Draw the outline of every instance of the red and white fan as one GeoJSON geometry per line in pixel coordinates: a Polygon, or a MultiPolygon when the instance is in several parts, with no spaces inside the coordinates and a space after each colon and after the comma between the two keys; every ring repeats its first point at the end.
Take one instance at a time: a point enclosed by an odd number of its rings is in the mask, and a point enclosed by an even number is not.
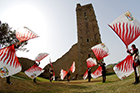
{"type": "Polygon", "coordinates": [[[61,68],[60,75],[61,80],[63,80],[68,73],[68,71],[66,71],[62,69],[61,68]]]}
{"type": "Polygon", "coordinates": [[[88,76],[88,71],[87,69],[83,76],[84,81],[88,76]]]}
{"type": "Polygon", "coordinates": [[[21,42],[31,39],[38,37],[39,37],[39,36],[28,28],[24,26],[19,28],[16,30],[16,35],[17,39],[21,42]]]}
{"type": "Polygon", "coordinates": [[[36,56],[35,61],[38,61],[39,62],[47,56],[50,54],[47,53],[39,53],[37,57],[36,56]]]}
{"type": "Polygon", "coordinates": [[[39,75],[44,72],[44,70],[36,65],[35,63],[32,67],[25,71],[25,74],[29,77],[33,79],[37,77],[39,75]]]}
{"type": "Polygon", "coordinates": [[[124,43],[126,46],[127,46],[133,42],[133,41],[139,37],[140,33],[140,24],[138,20],[134,18],[130,12],[128,11],[126,12],[120,16],[116,19],[110,24],[109,25],[113,30],[120,38],[124,43]]]}
{"type": "MultiPolygon", "coordinates": [[[[96,59],[94,58],[89,58],[86,60],[87,64],[87,68],[90,68],[96,65],[97,65],[96,59]]],[[[83,76],[84,81],[87,77],[88,75],[88,70],[87,69],[83,76]]]]}
{"type": "MultiPolygon", "coordinates": [[[[40,67],[36,64],[38,63],[35,64],[30,68],[24,72],[27,76],[33,79],[37,77],[39,75],[45,71],[40,67]]],[[[36,61],[40,63],[40,61],[44,58],[50,54],[47,53],[41,53],[35,58],[35,62],[36,61]]]]}
{"type": "Polygon", "coordinates": [[[126,57],[126,58],[115,66],[114,67],[113,69],[116,74],[121,80],[125,79],[125,77],[128,77],[134,70],[132,65],[133,63],[133,57],[129,55],[126,57]]]}
{"type": "Polygon", "coordinates": [[[93,67],[93,66],[97,65],[96,59],[94,58],[89,58],[86,60],[87,64],[87,68],[93,67]]]}
{"type": "Polygon", "coordinates": [[[73,73],[74,73],[75,69],[75,62],[73,62],[73,63],[69,70],[73,73]]]}
{"type": "Polygon", "coordinates": [[[100,66],[92,73],[91,74],[92,79],[93,78],[98,78],[96,77],[102,76],[102,67],[100,66]]]}
{"type": "MultiPolygon", "coordinates": [[[[68,73],[68,71],[66,71],[62,69],[61,68],[60,75],[61,80],[63,80],[68,73]]],[[[73,63],[69,70],[73,73],[74,73],[75,69],[75,62],[73,62],[73,63]]]]}
{"type": "Polygon", "coordinates": [[[100,43],[102,44],[99,44],[95,46],[94,46],[91,48],[95,55],[98,60],[100,60],[109,55],[109,51],[105,44],[104,43],[100,43]]]}
{"type": "Polygon", "coordinates": [[[11,46],[1,49],[0,50],[0,75],[2,78],[6,77],[11,76],[21,71],[21,69],[22,69],[17,57],[15,51],[14,45],[11,45],[11,46]]]}

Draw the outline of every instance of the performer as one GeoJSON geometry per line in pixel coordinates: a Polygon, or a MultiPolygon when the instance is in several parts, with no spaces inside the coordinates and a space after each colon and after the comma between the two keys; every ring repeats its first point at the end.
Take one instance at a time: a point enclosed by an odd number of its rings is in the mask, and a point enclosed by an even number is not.
{"type": "Polygon", "coordinates": [[[88,68],[88,82],[92,81],[91,80],[91,68],[88,68]]]}
{"type": "MultiPolygon", "coordinates": [[[[36,61],[35,63],[37,66],[41,65],[39,64],[41,63],[36,61]]],[[[36,83],[36,78],[34,78],[33,81],[34,82],[36,83]]]]}
{"type": "Polygon", "coordinates": [[[134,83],[135,85],[139,83],[139,65],[138,67],[139,63],[139,52],[137,47],[136,49],[136,46],[134,44],[130,47],[133,49],[128,49],[128,47],[126,47],[127,51],[127,53],[129,53],[132,57],[133,55],[134,61],[133,62],[133,66],[135,74],[135,82],[134,83]]]}
{"type": "Polygon", "coordinates": [[[37,60],[35,64],[38,66],[40,65],[40,62],[37,62],[37,60]]]}
{"type": "MultiPolygon", "coordinates": [[[[17,49],[20,47],[21,43],[22,42],[19,42],[14,44],[14,48],[17,49]]],[[[6,83],[7,83],[11,85],[12,84],[10,80],[10,76],[6,77],[6,83]]]]}
{"type": "Polygon", "coordinates": [[[51,68],[49,69],[50,77],[50,82],[52,82],[53,78],[52,79],[53,75],[53,69],[51,68]]]}
{"type": "Polygon", "coordinates": [[[11,84],[9,85],[13,84],[10,82],[10,76],[6,77],[6,83],[11,84]]]}
{"type": "Polygon", "coordinates": [[[98,62],[102,68],[102,76],[103,82],[102,80],[103,84],[106,80],[106,69],[105,64],[106,66],[105,62],[101,61],[103,62],[98,62]]]}
{"type": "Polygon", "coordinates": [[[70,80],[70,70],[68,70],[67,79],[68,83],[70,80]]]}

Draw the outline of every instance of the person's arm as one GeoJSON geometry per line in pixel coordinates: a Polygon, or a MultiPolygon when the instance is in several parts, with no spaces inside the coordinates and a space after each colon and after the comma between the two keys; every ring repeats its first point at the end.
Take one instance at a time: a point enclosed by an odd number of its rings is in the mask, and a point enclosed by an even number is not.
{"type": "Polygon", "coordinates": [[[21,43],[22,42],[18,42],[14,44],[14,46],[16,49],[20,47],[21,43]]]}
{"type": "Polygon", "coordinates": [[[132,57],[132,52],[131,54],[130,49],[127,49],[127,53],[131,55],[132,57]]]}
{"type": "Polygon", "coordinates": [[[135,49],[131,54],[130,50],[127,50],[127,54],[128,53],[132,56],[138,52],[138,49],[135,49]]]}
{"type": "Polygon", "coordinates": [[[131,54],[130,49],[129,50],[128,46],[126,46],[127,52],[127,53],[131,54]]]}
{"type": "Polygon", "coordinates": [[[132,56],[138,52],[138,49],[137,49],[132,52],[134,53],[131,53],[131,57],[132,56]]]}
{"type": "Polygon", "coordinates": [[[102,64],[98,61],[96,62],[100,65],[102,64]]]}

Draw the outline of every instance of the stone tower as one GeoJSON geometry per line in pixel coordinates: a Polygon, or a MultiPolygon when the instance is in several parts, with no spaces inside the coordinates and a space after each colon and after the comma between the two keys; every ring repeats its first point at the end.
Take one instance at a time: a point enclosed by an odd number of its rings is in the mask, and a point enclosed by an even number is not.
{"type": "Polygon", "coordinates": [[[89,5],[82,6],[79,4],[77,4],[76,12],[77,16],[77,25],[78,41],[78,60],[79,68],[79,72],[84,71],[81,69],[85,68],[86,62],[86,60],[90,57],[95,58],[93,51],[92,53],[91,47],[92,47],[97,44],[101,43],[100,35],[98,26],[95,14],[93,9],[92,4],[87,4],[89,5]]]}
{"type": "MultiPolygon", "coordinates": [[[[82,79],[83,75],[87,69],[87,67],[86,60],[90,57],[95,58],[95,56],[91,49],[94,45],[101,43],[100,35],[98,26],[95,14],[93,9],[92,4],[90,4],[82,6],[79,4],[78,3],[76,8],[77,20],[77,28],[78,38],[78,42],[71,47],[71,49],[55,62],[53,62],[54,69],[56,77],[57,78],[61,77],[60,76],[60,71],[61,69],[68,70],[74,61],[75,61],[75,64],[76,68],[75,72],[71,74],[71,78],[77,75],[78,75],[78,79],[82,79]]],[[[45,68],[45,72],[40,76],[46,77],[49,77],[48,68],[49,68],[48,64],[45,68]]],[[[96,69],[92,69],[92,71],[94,70],[96,69]]]]}

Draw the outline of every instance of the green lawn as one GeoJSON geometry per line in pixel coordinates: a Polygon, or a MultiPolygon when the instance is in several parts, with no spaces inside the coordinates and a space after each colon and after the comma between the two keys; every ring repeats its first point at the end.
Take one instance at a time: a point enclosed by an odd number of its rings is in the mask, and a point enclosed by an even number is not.
{"type": "Polygon", "coordinates": [[[7,85],[9,84],[5,83],[6,81],[6,79],[4,78],[0,78],[0,93],[78,93],[76,92],[80,93],[84,92],[89,93],[140,93],[140,83],[136,85],[131,84],[134,82],[134,73],[128,77],[124,80],[120,80],[115,74],[113,75],[109,75],[108,74],[106,83],[102,83],[102,78],[100,77],[96,79],[92,79],[91,82],[86,82],[89,80],[77,80],[68,82],[66,81],[57,81],[49,82],[49,80],[38,77],[37,78],[37,83],[35,83],[31,80],[33,79],[28,78],[24,73],[21,72],[19,73],[13,77],[11,77],[11,81],[13,84],[11,85],[7,85]]]}

